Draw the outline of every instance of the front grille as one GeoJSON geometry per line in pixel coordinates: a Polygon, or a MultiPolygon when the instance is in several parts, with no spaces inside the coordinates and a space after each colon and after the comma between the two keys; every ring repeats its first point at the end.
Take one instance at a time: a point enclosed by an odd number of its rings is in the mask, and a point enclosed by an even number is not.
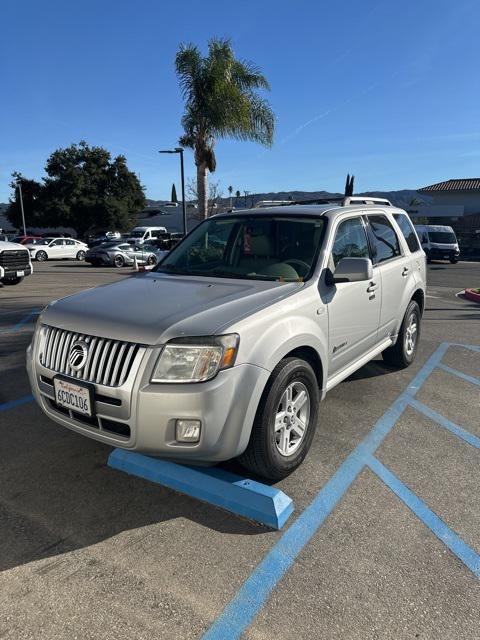
{"type": "Polygon", "coordinates": [[[5,250],[0,253],[0,266],[7,270],[25,270],[29,265],[29,252],[26,250],[5,250]]]}
{"type": "Polygon", "coordinates": [[[47,326],[43,326],[43,331],[41,352],[39,356],[40,364],[53,371],[85,381],[112,387],[121,386],[126,380],[136,359],[143,351],[142,347],[137,344],[82,334],[47,326]],[[70,349],[78,340],[88,344],[88,354],[84,366],[78,371],[72,369],[69,358],[70,349]]]}

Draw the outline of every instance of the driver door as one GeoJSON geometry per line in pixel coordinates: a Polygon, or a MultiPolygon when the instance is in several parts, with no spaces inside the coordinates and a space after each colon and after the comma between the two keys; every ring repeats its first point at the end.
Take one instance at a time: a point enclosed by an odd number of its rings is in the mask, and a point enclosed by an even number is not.
{"type": "Polygon", "coordinates": [[[52,241],[48,248],[48,254],[50,258],[55,259],[61,259],[67,257],[66,252],[66,248],[64,244],[64,239],[57,239],[52,241]]]}
{"type": "MultiPolygon", "coordinates": [[[[368,281],[336,283],[330,287],[327,304],[329,324],[329,377],[340,372],[353,362],[360,358],[376,345],[381,309],[381,281],[378,267],[374,267],[372,280],[368,281]]],[[[361,216],[340,220],[334,233],[334,239],[330,259],[329,266],[332,272],[343,257],[362,257],[371,258],[365,225],[361,216]]]]}

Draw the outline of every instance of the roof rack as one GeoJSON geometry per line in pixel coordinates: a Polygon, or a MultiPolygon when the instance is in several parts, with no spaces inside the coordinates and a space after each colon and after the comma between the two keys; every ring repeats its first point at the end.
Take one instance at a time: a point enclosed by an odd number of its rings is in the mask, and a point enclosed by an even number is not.
{"type": "Polygon", "coordinates": [[[346,206],[356,204],[378,205],[387,206],[393,206],[388,199],[374,197],[364,196],[348,196],[342,199],[342,206],[346,206]]]}

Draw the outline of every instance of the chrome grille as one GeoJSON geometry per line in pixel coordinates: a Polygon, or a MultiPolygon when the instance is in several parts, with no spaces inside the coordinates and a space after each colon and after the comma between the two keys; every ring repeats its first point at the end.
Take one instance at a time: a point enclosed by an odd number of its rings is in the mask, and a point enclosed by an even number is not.
{"type": "Polygon", "coordinates": [[[126,380],[137,357],[141,357],[144,349],[137,344],[77,333],[48,326],[44,326],[42,330],[43,334],[39,358],[41,365],[53,371],[60,373],[85,381],[112,387],[121,386],[126,380]],[[70,366],[69,355],[71,346],[78,341],[82,341],[88,345],[88,354],[85,364],[80,370],[76,371],[70,366]]]}

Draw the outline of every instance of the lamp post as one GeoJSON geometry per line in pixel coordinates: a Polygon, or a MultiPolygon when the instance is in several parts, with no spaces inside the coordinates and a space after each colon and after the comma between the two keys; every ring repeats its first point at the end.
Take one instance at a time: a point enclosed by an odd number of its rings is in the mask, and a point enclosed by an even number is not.
{"type": "Polygon", "coordinates": [[[17,186],[19,191],[20,205],[21,209],[22,221],[24,236],[26,236],[26,229],[25,218],[23,202],[23,198],[21,184],[21,180],[17,181],[17,186]]]}
{"type": "Polygon", "coordinates": [[[184,159],[183,155],[184,149],[179,147],[172,150],[160,150],[159,153],[178,154],[180,155],[181,180],[182,196],[183,227],[185,236],[187,233],[187,221],[186,210],[185,193],[184,170],[184,159]]]}

